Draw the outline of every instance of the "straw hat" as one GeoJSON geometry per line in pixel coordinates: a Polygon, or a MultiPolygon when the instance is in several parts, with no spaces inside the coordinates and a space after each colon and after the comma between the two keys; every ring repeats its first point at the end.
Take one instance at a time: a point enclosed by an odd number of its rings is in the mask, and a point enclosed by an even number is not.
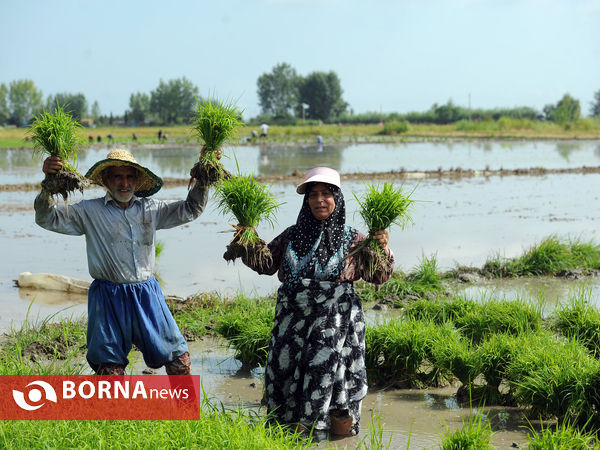
{"type": "Polygon", "coordinates": [[[135,195],[139,197],[148,197],[159,191],[163,184],[163,180],[147,168],[139,165],[133,156],[129,151],[122,149],[116,149],[109,152],[106,159],[100,161],[93,165],[88,171],[85,176],[95,184],[103,185],[102,178],[102,172],[107,168],[117,166],[130,166],[138,169],[138,181],[136,187],[135,195]]]}
{"type": "Polygon", "coordinates": [[[304,176],[304,181],[298,185],[296,190],[298,194],[303,194],[306,192],[306,188],[309,183],[315,183],[320,182],[325,183],[336,186],[340,189],[340,177],[339,173],[335,170],[327,167],[317,167],[308,171],[304,176]]]}

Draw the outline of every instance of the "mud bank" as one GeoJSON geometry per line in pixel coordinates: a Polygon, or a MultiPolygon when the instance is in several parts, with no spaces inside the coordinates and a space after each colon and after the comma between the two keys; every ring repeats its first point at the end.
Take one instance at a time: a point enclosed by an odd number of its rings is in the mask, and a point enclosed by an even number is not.
{"type": "MultiPolygon", "coordinates": [[[[485,178],[519,176],[541,176],[559,174],[600,174],[600,166],[590,167],[583,166],[576,168],[565,168],[553,169],[537,167],[532,168],[484,170],[463,169],[459,167],[446,170],[413,171],[395,170],[384,172],[362,173],[341,173],[341,179],[351,181],[363,180],[367,181],[392,179],[397,180],[442,179],[449,179],[456,180],[466,178],[485,178]]],[[[262,183],[300,183],[303,173],[297,170],[290,174],[267,176],[257,175],[256,179],[262,183]]],[[[21,183],[19,184],[8,184],[0,185],[0,191],[10,192],[40,190],[41,183],[21,183]]],[[[189,178],[168,178],[163,178],[164,187],[188,186],[189,178]]]]}

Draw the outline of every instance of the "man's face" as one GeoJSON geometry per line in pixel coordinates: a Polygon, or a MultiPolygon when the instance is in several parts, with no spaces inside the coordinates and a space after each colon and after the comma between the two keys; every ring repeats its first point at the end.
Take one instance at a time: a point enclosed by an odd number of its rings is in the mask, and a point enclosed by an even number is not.
{"type": "Polygon", "coordinates": [[[119,205],[122,208],[127,208],[134,194],[137,182],[138,176],[137,170],[130,166],[117,166],[115,167],[110,167],[103,176],[103,181],[105,186],[109,191],[114,199],[119,205]]]}

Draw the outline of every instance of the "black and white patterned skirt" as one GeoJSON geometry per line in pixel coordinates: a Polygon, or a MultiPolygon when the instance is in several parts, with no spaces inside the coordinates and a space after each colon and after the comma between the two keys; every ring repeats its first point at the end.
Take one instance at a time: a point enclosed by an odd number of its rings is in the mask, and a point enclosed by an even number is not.
{"type": "Polygon", "coordinates": [[[328,430],[330,426],[329,412],[347,410],[353,418],[352,432],[358,433],[362,400],[367,392],[365,361],[365,321],[360,299],[354,292],[353,284],[349,282],[344,283],[304,279],[294,284],[285,283],[279,288],[273,329],[271,335],[265,375],[265,388],[268,411],[281,424],[301,424],[317,430],[328,430]]]}

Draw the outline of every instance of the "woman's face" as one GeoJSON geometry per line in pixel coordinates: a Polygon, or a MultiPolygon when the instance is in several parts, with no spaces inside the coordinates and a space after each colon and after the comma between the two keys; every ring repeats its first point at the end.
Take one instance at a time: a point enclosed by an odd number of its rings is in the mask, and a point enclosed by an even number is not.
{"type": "Polygon", "coordinates": [[[310,189],[308,196],[308,200],[309,206],[314,217],[318,220],[325,220],[331,215],[335,208],[335,202],[333,194],[326,184],[322,183],[315,183],[310,189]]]}

